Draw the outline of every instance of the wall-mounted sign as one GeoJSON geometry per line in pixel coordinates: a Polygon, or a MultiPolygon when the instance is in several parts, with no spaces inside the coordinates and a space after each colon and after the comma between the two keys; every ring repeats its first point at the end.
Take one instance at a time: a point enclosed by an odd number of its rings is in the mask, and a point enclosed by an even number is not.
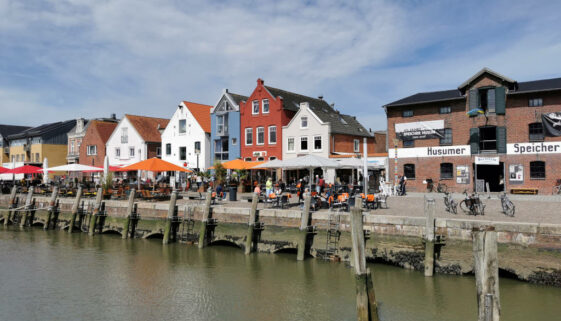
{"type": "Polygon", "coordinates": [[[509,178],[511,182],[523,182],[524,178],[523,173],[523,165],[519,164],[512,164],[510,165],[509,166],[509,178]]]}
{"type": "Polygon", "coordinates": [[[253,153],[253,157],[263,157],[267,156],[267,152],[265,151],[254,151],[253,153]]]}
{"type": "Polygon", "coordinates": [[[456,168],[456,175],[457,183],[460,184],[469,184],[469,167],[464,165],[458,165],[456,168]]]}
{"type": "Polygon", "coordinates": [[[442,133],[444,129],[444,120],[435,120],[433,121],[425,121],[405,123],[395,124],[395,129],[396,135],[399,139],[406,140],[429,139],[442,137],[442,133]]]}
{"type": "Polygon", "coordinates": [[[521,143],[507,144],[507,154],[542,154],[561,153],[561,142],[540,142],[538,143],[521,143]]]}
{"type": "MultiPolygon", "coordinates": [[[[471,152],[470,145],[456,145],[454,146],[440,146],[428,147],[406,148],[401,148],[397,149],[397,154],[398,158],[430,157],[459,156],[470,156],[471,152]]],[[[395,157],[395,149],[389,149],[388,151],[390,159],[395,157]]]]}
{"type": "Polygon", "coordinates": [[[475,159],[475,164],[480,165],[499,165],[499,157],[490,157],[480,156],[476,156],[475,159]]]}

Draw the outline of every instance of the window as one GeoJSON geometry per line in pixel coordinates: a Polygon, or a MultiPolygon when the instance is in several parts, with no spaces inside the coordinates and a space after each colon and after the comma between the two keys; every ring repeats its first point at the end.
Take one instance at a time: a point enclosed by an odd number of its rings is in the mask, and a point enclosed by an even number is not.
{"type": "Polygon", "coordinates": [[[194,141],[194,150],[195,154],[200,154],[201,152],[201,143],[200,141],[196,141],[195,143],[194,141]]]}
{"type": "Polygon", "coordinates": [[[360,140],[358,139],[354,139],[354,152],[360,152],[360,140]]]}
{"type": "Polygon", "coordinates": [[[295,150],[294,142],[294,138],[293,137],[289,137],[291,138],[288,138],[287,145],[287,151],[292,152],[295,150]]]}
{"type": "Polygon", "coordinates": [[[157,157],[161,157],[161,147],[156,147],[156,155],[157,157]]]}
{"type": "Polygon", "coordinates": [[[129,150],[129,157],[134,157],[135,155],[135,151],[134,147],[130,147],[129,150]]]}
{"type": "Polygon", "coordinates": [[[265,160],[264,157],[259,157],[258,156],[257,161],[264,161],[265,160]]]}
{"type": "Polygon", "coordinates": [[[404,164],[403,169],[404,176],[409,180],[411,179],[415,179],[415,164],[404,164]]]}
{"type": "Polygon", "coordinates": [[[216,118],[217,133],[218,135],[222,135],[224,132],[224,115],[217,115],[216,118]]]}
{"type": "Polygon", "coordinates": [[[453,179],[453,164],[451,163],[441,163],[440,166],[440,178],[443,179],[453,179]]]}
{"type": "Polygon", "coordinates": [[[541,98],[535,98],[533,99],[529,99],[529,104],[528,102],[529,107],[534,107],[543,106],[543,99],[541,98]]]}
{"type": "Polygon", "coordinates": [[[319,151],[322,150],[322,137],[320,136],[314,136],[314,149],[315,151],[319,151]]]}
{"type": "Polygon", "coordinates": [[[481,127],[479,130],[479,147],[480,151],[485,152],[497,152],[497,143],[496,126],[488,126],[486,127],[481,127]]]}
{"type": "Polygon", "coordinates": [[[18,153],[16,156],[16,162],[19,162],[20,160],[20,156],[18,153]]]}
{"type": "Polygon", "coordinates": [[[40,162],[40,157],[39,153],[36,153],[35,156],[35,160],[36,162],[40,162]]]}
{"type": "Polygon", "coordinates": [[[259,145],[263,145],[265,140],[264,139],[264,127],[257,127],[257,140],[256,144],[259,145]]]}
{"type": "Polygon", "coordinates": [[[252,128],[246,128],[245,131],[245,145],[252,145],[253,143],[253,132],[252,128]]]}
{"type": "Polygon", "coordinates": [[[413,110],[404,110],[402,114],[403,117],[413,117],[414,113],[413,115],[413,110]]]}
{"type": "Polygon", "coordinates": [[[124,127],[121,130],[121,143],[125,143],[124,144],[128,143],[128,128],[124,127]]]}
{"type": "Polygon", "coordinates": [[[259,101],[256,100],[252,102],[252,114],[259,114],[259,101]]]}
{"type": "Polygon", "coordinates": [[[544,133],[543,124],[541,123],[530,123],[529,126],[529,140],[532,141],[543,141],[544,139],[544,133]]]}
{"type": "Polygon", "coordinates": [[[308,149],[308,137],[301,137],[301,143],[300,150],[303,151],[307,151],[308,149]]]}
{"type": "Polygon", "coordinates": [[[214,141],[214,158],[220,160],[228,160],[229,156],[229,153],[228,138],[221,138],[223,139],[218,139],[214,141]]]}
{"type": "Polygon", "coordinates": [[[186,132],[186,119],[180,119],[178,125],[178,133],[181,134],[185,134],[186,132]]]}
{"type": "Polygon", "coordinates": [[[530,178],[533,179],[545,179],[546,175],[545,170],[545,162],[541,161],[532,161],[534,162],[530,162],[530,178]]]}
{"type": "Polygon", "coordinates": [[[166,155],[171,155],[171,145],[172,144],[168,143],[166,145],[166,155]]]}
{"type": "Polygon", "coordinates": [[[237,145],[237,138],[233,138],[231,139],[232,141],[232,145],[237,145]]]}
{"type": "Polygon", "coordinates": [[[302,117],[301,118],[301,128],[307,128],[308,126],[308,117],[304,116],[302,117]]]}
{"type": "Polygon", "coordinates": [[[179,160],[186,160],[186,147],[179,147],[179,160]]]}
{"type": "Polygon", "coordinates": [[[444,107],[440,107],[439,109],[439,113],[442,114],[447,114],[451,113],[451,108],[450,106],[446,106],[444,107]]]}
{"type": "Polygon", "coordinates": [[[115,155],[116,157],[120,157],[120,148],[115,148],[115,155]]]}
{"type": "Polygon", "coordinates": [[[277,140],[276,130],[276,126],[269,126],[268,128],[269,132],[268,135],[268,140],[269,144],[276,144],[277,140]]]}
{"type": "Polygon", "coordinates": [[[263,99],[262,104],[263,104],[262,109],[262,113],[269,113],[269,100],[267,99],[263,99]]]}
{"type": "Polygon", "coordinates": [[[247,157],[246,159],[245,157],[245,161],[252,161],[252,158],[251,157],[247,157]]]}
{"type": "Polygon", "coordinates": [[[92,155],[96,155],[97,153],[97,146],[95,145],[88,145],[87,148],[87,154],[88,156],[92,155]]]}
{"type": "Polygon", "coordinates": [[[275,160],[278,158],[276,157],[273,156],[269,157],[269,159],[270,161],[275,160]]]}
{"type": "Polygon", "coordinates": [[[75,147],[74,141],[71,141],[70,148],[70,152],[71,156],[73,153],[74,155],[75,147]]]}
{"type": "Polygon", "coordinates": [[[442,131],[442,135],[440,138],[440,145],[452,145],[452,129],[450,128],[445,128],[443,132],[442,131]]]}
{"type": "Polygon", "coordinates": [[[414,147],[414,140],[410,139],[404,139],[403,142],[403,147],[405,148],[409,148],[414,147]]]}

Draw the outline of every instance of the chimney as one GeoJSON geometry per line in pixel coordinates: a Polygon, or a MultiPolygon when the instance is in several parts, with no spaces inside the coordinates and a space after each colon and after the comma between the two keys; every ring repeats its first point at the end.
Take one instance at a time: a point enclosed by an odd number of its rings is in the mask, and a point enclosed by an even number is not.
{"type": "Polygon", "coordinates": [[[300,104],[300,108],[309,108],[309,103],[307,102],[301,102],[300,104]]]}
{"type": "Polygon", "coordinates": [[[321,95],[317,97],[319,98],[317,99],[323,100],[323,95],[321,95]]]}
{"type": "Polygon", "coordinates": [[[258,87],[260,85],[264,85],[264,79],[263,81],[260,77],[259,79],[258,77],[257,82],[258,87]]]}
{"type": "Polygon", "coordinates": [[[111,114],[111,119],[116,120],[116,114],[114,113],[111,114]]]}
{"type": "Polygon", "coordinates": [[[226,87],[225,92],[225,93],[229,93],[228,89],[226,87]]]}
{"type": "Polygon", "coordinates": [[[83,118],[80,118],[76,119],[76,132],[79,133],[83,131],[84,125],[84,120],[83,118]]]}
{"type": "Polygon", "coordinates": [[[332,106],[330,107],[334,108],[335,104],[333,103],[329,105],[332,106]]]}

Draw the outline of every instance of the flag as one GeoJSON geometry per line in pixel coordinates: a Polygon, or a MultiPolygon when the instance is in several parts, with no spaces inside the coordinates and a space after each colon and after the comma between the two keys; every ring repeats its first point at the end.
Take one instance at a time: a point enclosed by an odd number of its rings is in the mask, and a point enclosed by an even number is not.
{"type": "Polygon", "coordinates": [[[561,136],[561,112],[551,112],[553,113],[542,114],[542,123],[544,131],[544,135],[546,136],[555,137],[561,136]]]}

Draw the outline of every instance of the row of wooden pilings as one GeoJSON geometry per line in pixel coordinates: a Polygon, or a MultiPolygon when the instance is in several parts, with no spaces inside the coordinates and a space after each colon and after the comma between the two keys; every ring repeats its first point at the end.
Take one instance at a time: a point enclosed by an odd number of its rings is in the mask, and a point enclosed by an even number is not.
{"type": "MultiPolygon", "coordinates": [[[[500,317],[500,305],[496,231],[491,225],[472,230],[478,312],[478,321],[498,321],[500,317]]],[[[362,209],[362,199],[358,196],[355,201],[355,207],[350,210],[350,219],[352,243],[351,264],[355,271],[357,310],[358,321],[379,320],[372,273],[366,264],[364,220],[362,209]]],[[[425,248],[424,273],[426,277],[433,277],[436,247],[442,246],[442,237],[435,234],[435,199],[425,199],[425,207],[426,223],[424,240],[425,248]]],[[[315,230],[311,223],[310,207],[311,197],[305,197],[301,219],[297,253],[297,260],[304,260],[309,253],[315,230]]],[[[21,228],[30,225],[30,216],[32,215],[34,199],[32,199],[33,187],[28,192],[23,210],[19,210],[15,186],[10,193],[10,208],[5,215],[4,225],[8,224],[10,217],[15,217],[18,211],[23,211],[19,224],[21,228]]],[[[245,247],[245,255],[255,252],[259,233],[263,228],[258,218],[258,195],[253,195],[245,247]]],[[[211,195],[209,191],[206,196],[198,243],[199,249],[207,246],[217,220],[212,218],[211,195]]],[[[171,196],[163,239],[163,245],[177,239],[178,213],[176,205],[177,192],[173,191],[171,196]]],[[[126,238],[134,234],[134,222],[140,218],[136,212],[135,191],[133,188],[128,198],[127,216],[121,237],[126,238]]],[[[105,214],[101,188],[97,194],[89,224],[88,235],[94,235],[96,227],[105,214]]],[[[49,204],[47,219],[43,229],[55,228],[58,211],[58,188],[54,187],[49,204]]],[[[74,231],[83,189],[79,187],[71,211],[71,219],[68,230],[69,234],[74,231]]]]}

